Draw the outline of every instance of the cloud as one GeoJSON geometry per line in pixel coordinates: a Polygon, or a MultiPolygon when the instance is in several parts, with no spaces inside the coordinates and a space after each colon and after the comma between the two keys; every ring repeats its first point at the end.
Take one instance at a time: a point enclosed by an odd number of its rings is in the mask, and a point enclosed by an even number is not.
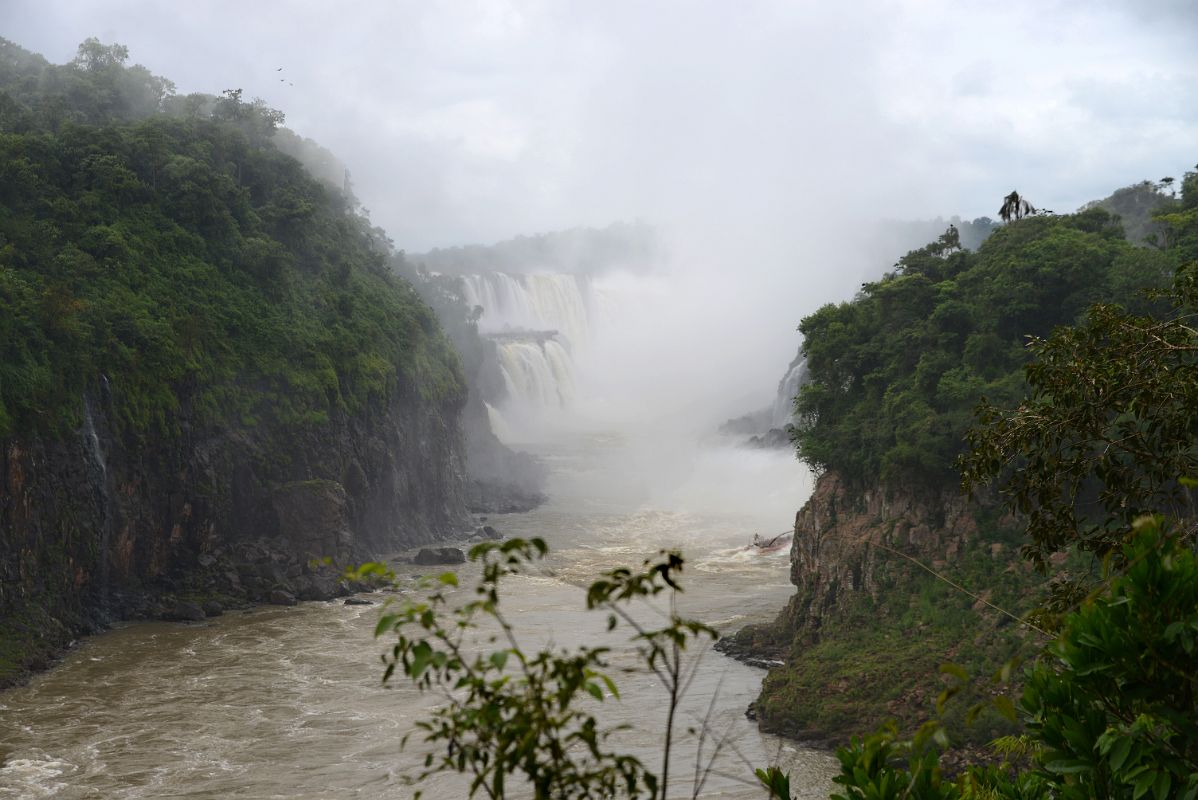
{"type": "MultiPolygon", "coordinates": [[[[176,81],[181,91],[241,88],[286,111],[289,126],[335,151],[352,171],[356,192],[398,246],[412,251],[639,217],[664,225],[685,274],[717,288],[720,276],[737,275],[740,295],[723,298],[731,310],[725,324],[767,350],[773,362],[752,379],[781,370],[798,340],[792,332],[800,317],[824,302],[849,297],[861,280],[889,266],[853,260],[861,225],[873,217],[993,216],[1001,197],[1015,187],[1038,204],[1065,211],[1137,180],[1178,174],[1197,160],[1198,17],[1191,2],[973,2],[876,0],[850,4],[775,2],[551,2],[395,0],[163,3],[152,0],[6,0],[0,12],[3,35],[58,62],[70,59],[77,43],[91,34],[128,44],[133,59],[176,81]]],[[[728,347],[728,370],[747,370],[728,347]]]]}

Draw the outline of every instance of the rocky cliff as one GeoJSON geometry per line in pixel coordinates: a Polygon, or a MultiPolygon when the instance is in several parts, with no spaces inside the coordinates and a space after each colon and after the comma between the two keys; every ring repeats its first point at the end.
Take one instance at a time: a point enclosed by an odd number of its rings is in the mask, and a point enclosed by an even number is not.
{"type": "Polygon", "coordinates": [[[464,399],[459,393],[438,402],[424,400],[413,387],[400,387],[385,401],[377,401],[356,414],[340,413],[323,425],[288,430],[265,426],[214,429],[181,424],[182,435],[168,440],[122,438],[113,431],[111,401],[102,391],[86,400],[83,426],[75,437],[15,437],[0,440],[0,683],[38,666],[75,634],[96,629],[113,618],[191,616],[207,602],[210,613],[229,603],[322,598],[345,590],[338,586],[339,568],[359,558],[444,538],[470,526],[465,504],[464,449],[458,419],[464,399]]]}
{"type": "MultiPolygon", "coordinates": [[[[1025,647],[1025,633],[1009,619],[938,579],[900,553],[917,560],[999,606],[1016,610],[1026,607],[1027,589],[1037,583],[1017,557],[1018,530],[953,494],[930,495],[870,487],[853,487],[840,474],[828,473],[820,477],[810,501],[797,513],[791,553],[791,578],[797,592],[773,624],[743,629],[720,646],[731,655],[771,666],[753,710],[762,728],[807,740],[839,742],[894,718],[907,730],[934,716],[934,700],[943,687],[939,667],[946,662],[961,664],[974,675],[984,676],[1025,647]]],[[[958,731],[963,738],[986,737],[1002,726],[992,718],[973,729],[958,731]]],[[[950,709],[950,721],[960,719],[956,709],[950,709]]]]}

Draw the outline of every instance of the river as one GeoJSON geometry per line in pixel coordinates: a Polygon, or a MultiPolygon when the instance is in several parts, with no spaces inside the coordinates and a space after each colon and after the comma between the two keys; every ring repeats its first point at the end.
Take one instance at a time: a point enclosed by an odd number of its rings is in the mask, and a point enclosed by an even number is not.
{"type": "MultiPolygon", "coordinates": [[[[0,696],[0,798],[122,799],[147,798],[408,798],[423,752],[418,742],[401,752],[400,740],[434,701],[395,681],[391,689],[380,686],[382,642],[371,637],[379,606],[347,606],[341,601],[233,612],[200,624],[130,623],[84,641],[53,669],[0,696]]],[[[584,612],[581,589],[601,571],[620,564],[635,565],[664,547],[681,548],[686,558],[681,611],[726,631],[772,618],[791,595],[786,551],[762,556],[743,549],[755,533],[772,534],[787,528],[811,487],[810,477],[789,453],[737,449],[717,443],[668,454],[620,436],[578,436],[535,448],[551,467],[550,502],[532,513],[491,517],[489,521],[507,535],[544,537],[552,549],[542,574],[512,580],[501,600],[508,615],[531,642],[550,638],[557,647],[593,642],[603,629],[603,616],[584,612]]],[[[762,672],[707,650],[683,705],[683,728],[709,713],[711,728],[732,733],[703,785],[703,797],[760,798],[763,793],[752,785],[752,768],[778,762],[792,771],[792,785],[801,798],[827,797],[836,765],[832,755],[759,733],[743,712],[759,690],[762,672]]],[[[619,739],[621,747],[656,765],[665,718],[664,694],[650,675],[620,673],[629,652],[617,650],[612,659],[623,700],[609,700],[600,707],[603,722],[631,726],[619,739]]],[[[695,761],[693,736],[676,744],[671,797],[690,797],[695,761]]],[[[437,776],[419,785],[430,800],[465,796],[459,776],[437,776]]],[[[464,598],[478,569],[469,564],[460,571],[464,598]]],[[[427,568],[397,567],[405,585],[427,568]]]]}

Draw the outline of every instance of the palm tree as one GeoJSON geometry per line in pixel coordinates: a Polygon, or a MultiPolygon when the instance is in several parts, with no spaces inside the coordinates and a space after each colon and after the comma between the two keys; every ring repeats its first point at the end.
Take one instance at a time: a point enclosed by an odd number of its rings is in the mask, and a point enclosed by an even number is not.
{"type": "Polygon", "coordinates": [[[1033,206],[1024,198],[1019,195],[1017,191],[1013,191],[1004,198],[1004,202],[998,213],[1001,219],[1005,222],[1010,222],[1012,218],[1018,220],[1025,216],[1037,214],[1037,209],[1033,206]]]}

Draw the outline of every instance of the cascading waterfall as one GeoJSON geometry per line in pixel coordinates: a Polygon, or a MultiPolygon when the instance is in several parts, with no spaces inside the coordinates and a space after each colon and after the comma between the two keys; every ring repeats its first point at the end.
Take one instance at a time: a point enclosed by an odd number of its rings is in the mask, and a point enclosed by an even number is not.
{"type": "Polygon", "coordinates": [[[100,570],[100,606],[102,610],[107,610],[110,576],[110,561],[111,533],[113,525],[112,493],[109,487],[107,465],[100,438],[97,431],[89,398],[85,394],[83,398],[84,404],[84,423],[82,431],[85,449],[89,457],[88,471],[100,500],[102,518],[98,558],[100,570]]]}
{"type": "Polygon", "coordinates": [[[481,306],[484,310],[479,322],[480,331],[486,334],[516,331],[556,331],[562,334],[574,345],[585,345],[592,336],[594,300],[590,279],[585,275],[545,273],[513,274],[493,272],[462,276],[466,303],[472,306],[481,306]]]}
{"type": "Polygon", "coordinates": [[[499,359],[509,403],[518,404],[523,410],[538,411],[568,408],[573,403],[575,390],[572,357],[567,347],[555,337],[546,335],[517,338],[506,336],[498,342],[499,359]]]}
{"type": "Polygon", "coordinates": [[[481,306],[483,311],[479,319],[479,332],[494,339],[507,397],[490,411],[492,430],[505,442],[521,437],[515,431],[532,434],[547,416],[570,408],[576,398],[575,356],[593,342],[599,303],[590,276],[570,273],[488,273],[462,275],[463,299],[471,306],[481,306]]]}
{"type": "Polygon", "coordinates": [[[772,411],[771,428],[783,428],[792,421],[794,399],[800,388],[807,380],[806,358],[799,358],[790,368],[785,377],[781,380],[772,411]]]}

